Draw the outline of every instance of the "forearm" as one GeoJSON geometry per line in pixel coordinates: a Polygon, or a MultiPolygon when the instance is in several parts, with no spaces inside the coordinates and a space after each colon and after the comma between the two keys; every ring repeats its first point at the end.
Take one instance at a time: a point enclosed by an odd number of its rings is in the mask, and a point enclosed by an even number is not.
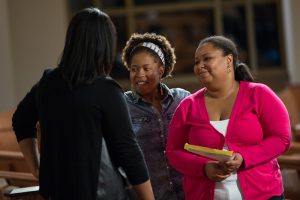
{"type": "Polygon", "coordinates": [[[154,200],[154,197],[152,187],[150,181],[151,180],[149,180],[145,182],[137,185],[133,185],[133,187],[139,199],[140,200],[154,200]]]}
{"type": "Polygon", "coordinates": [[[185,176],[197,177],[200,178],[205,176],[204,171],[205,165],[209,160],[210,159],[201,156],[195,155],[184,150],[177,150],[167,149],[166,154],[167,157],[172,167],[174,168],[180,173],[185,176]]]}
{"type": "Polygon", "coordinates": [[[271,137],[273,138],[268,138],[261,142],[260,144],[249,147],[239,151],[239,152],[242,156],[244,161],[244,166],[245,168],[249,168],[257,166],[265,163],[270,161],[271,160],[276,158],[288,149],[290,143],[290,139],[288,138],[283,139],[281,138],[271,137]]]}
{"type": "Polygon", "coordinates": [[[29,138],[27,139],[21,140],[19,143],[20,148],[29,167],[33,175],[37,178],[39,177],[39,155],[37,139],[33,138],[29,138]]]}

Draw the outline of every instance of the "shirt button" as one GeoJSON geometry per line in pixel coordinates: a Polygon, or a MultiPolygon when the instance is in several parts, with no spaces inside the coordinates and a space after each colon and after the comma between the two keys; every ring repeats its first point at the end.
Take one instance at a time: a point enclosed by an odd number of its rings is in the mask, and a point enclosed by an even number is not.
{"type": "Polygon", "coordinates": [[[171,183],[170,181],[170,185],[173,185],[172,181],[171,183]]]}
{"type": "Polygon", "coordinates": [[[163,136],[165,135],[161,135],[161,138],[165,137],[163,136]]]}

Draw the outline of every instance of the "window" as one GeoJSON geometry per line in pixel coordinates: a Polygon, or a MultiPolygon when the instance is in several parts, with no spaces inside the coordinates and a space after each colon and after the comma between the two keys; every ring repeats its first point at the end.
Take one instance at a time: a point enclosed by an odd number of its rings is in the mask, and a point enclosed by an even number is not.
{"type": "MultiPolygon", "coordinates": [[[[239,59],[249,65],[254,75],[258,75],[258,81],[265,82],[272,86],[274,82],[281,82],[283,85],[287,78],[286,75],[283,79],[282,74],[286,74],[284,59],[281,24],[280,1],[278,0],[164,0],[90,0],[97,6],[109,14],[116,25],[118,33],[118,55],[120,55],[121,51],[130,35],[135,32],[143,33],[148,31],[162,34],[167,37],[175,48],[177,58],[177,62],[174,72],[174,76],[179,77],[188,77],[187,80],[192,80],[194,53],[200,40],[209,35],[224,35],[234,40],[238,46],[239,54],[239,59]],[[279,74],[281,78],[277,80],[279,74]]],[[[113,78],[120,79],[127,77],[128,82],[128,73],[122,65],[120,61],[120,57],[117,57],[116,66],[112,74],[113,78]]]]}

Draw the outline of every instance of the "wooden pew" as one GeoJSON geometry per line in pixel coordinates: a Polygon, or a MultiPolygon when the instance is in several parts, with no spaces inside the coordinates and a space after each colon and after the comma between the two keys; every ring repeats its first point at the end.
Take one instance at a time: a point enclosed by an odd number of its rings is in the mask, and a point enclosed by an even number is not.
{"type": "Polygon", "coordinates": [[[291,121],[292,135],[292,140],[298,142],[300,142],[300,85],[290,85],[280,92],[279,91],[278,95],[285,105],[289,113],[290,121],[291,121]]]}
{"type": "Polygon", "coordinates": [[[296,142],[292,142],[291,145],[290,150],[286,153],[282,155],[278,158],[278,160],[282,173],[285,192],[285,197],[289,199],[290,200],[298,200],[300,196],[300,143],[296,142]]]}
{"type": "Polygon", "coordinates": [[[292,141],[290,149],[288,152],[278,158],[278,161],[282,170],[283,179],[285,188],[285,193],[287,198],[297,200],[300,196],[300,85],[291,85],[282,90],[278,95],[281,99],[285,105],[289,113],[290,121],[291,121],[292,141]]]}
{"type": "Polygon", "coordinates": [[[24,198],[15,192],[10,195],[10,192],[14,191],[14,189],[38,185],[38,182],[35,177],[31,174],[28,166],[19,148],[14,132],[13,132],[11,119],[14,111],[1,112],[0,115],[0,184],[0,200],[17,199],[33,199],[37,194],[24,193],[24,198]]]}
{"type": "MultiPolygon", "coordinates": [[[[282,155],[278,158],[278,162],[279,162],[281,168],[288,169],[294,169],[300,172],[300,143],[296,142],[292,142],[291,145],[290,150],[286,153],[282,155]]],[[[300,192],[300,187],[299,190],[300,192]]]]}

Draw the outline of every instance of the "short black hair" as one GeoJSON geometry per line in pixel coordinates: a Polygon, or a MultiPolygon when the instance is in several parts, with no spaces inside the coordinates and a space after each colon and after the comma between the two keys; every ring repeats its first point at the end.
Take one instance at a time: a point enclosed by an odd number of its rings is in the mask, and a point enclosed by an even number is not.
{"type": "Polygon", "coordinates": [[[65,44],[61,59],[58,66],[62,71],[63,75],[72,87],[81,83],[86,84],[91,83],[95,78],[101,74],[109,75],[112,67],[115,56],[116,44],[116,28],[108,15],[97,8],[86,8],[75,14],[70,23],[67,31],[65,44]]]}

